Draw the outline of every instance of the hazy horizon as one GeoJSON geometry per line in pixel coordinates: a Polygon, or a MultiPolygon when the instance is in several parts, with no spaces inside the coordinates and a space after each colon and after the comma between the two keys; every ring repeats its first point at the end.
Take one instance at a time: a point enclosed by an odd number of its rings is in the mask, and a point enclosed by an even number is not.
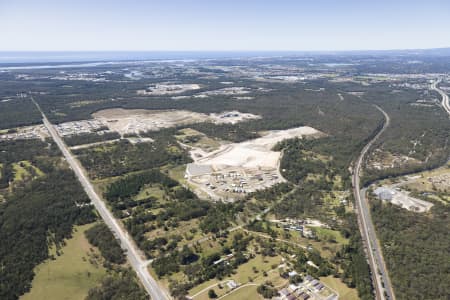
{"type": "Polygon", "coordinates": [[[218,2],[201,0],[190,2],[181,0],[163,1],[105,1],[64,1],[45,0],[37,2],[28,0],[0,1],[0,24],[2,31],[0,38],[0,51],[210,51],[314,51],[385,50],[441,48],[450,46],[450,37],[445,30],[450,27],[450,5],[449,1],[433,0],[425,2],[400,0],[394,2],[385,0],[369,3],[354,0],[336,1],[321,0],[312,2],[291,0],[264,2],[254,0],[218,2]]]}
{"type": "Polygon", "coordinates": [[[408,49],[359,50],[300,51],[278,50],[270,51],[266,50],[242,51],[235,51],[231,50],[227,51],[185,51],[181,50],[177,51],[121,51],[111,50],[101,51],[17,51],[0,51],[0,64],[4,65],[30,63],[28,64],[56,63],[105,62],[138,61],[153,60],[157,61],[170,60],[188,60],[211,59],[227,59],[282,56],[285,57],[324,55],[334,56],[359,55],[403,55],[407,53],[412,55],[429,54],[450,56],[450,47],[442,48],[408,49]]]}

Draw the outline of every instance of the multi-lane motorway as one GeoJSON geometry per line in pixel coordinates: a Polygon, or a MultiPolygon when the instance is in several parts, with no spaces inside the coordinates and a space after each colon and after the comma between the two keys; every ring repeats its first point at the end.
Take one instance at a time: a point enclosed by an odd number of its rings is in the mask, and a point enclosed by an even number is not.
{"type": "Polygon", "coordinates": [[[74,172],[91,201],[106,224],[117,238],[120,240],[121,246],[124,250],[130,264],[136,273],[152,300],[162,300],[171,299],[167,291],[158,285],[156,281],[149,273],[147,269],[148,262],[143,259],[139,252],[139,250],[135,244],[130,238],[126,230],[122,228],[97,193],[88,178],[83,167],[81,165],[75,158],[69,150],[67,146],[63,141],[54,127],[48,120],[36,101],[32,97],[31,99],[41,113],[43,118],[43,122],[54,141],[58,146],[69,165],[74,172]]]}
{"type": "Polygon", "coordinates": [[[385,121],[382,128],[368,144],[362,150],[355,164],[352,177],[352,181],[359,226],[365,247],[369,264],[372,274],[372,278],[375,290],[376,299],[382,300],[389,299],[387,300],[395,299],[394,294],[385,263],[380,245],[378,241],[373,223],[371,219],[370,210],[369,206],[365,197],[366,189],[360,189],[360,173],[362,164],[365,156],[372,145],[374,143],[390,124],[390,119],[386,112],[379,107],[375,106],[384,115],[385,121]]]}
{"type": "Polygon", "coordinates": [[[431,89],[436,91],[440,94],[442,98],[442,103],[441,101],[442,106],[444,109],[449,115],[450,117],[450,105],[449,96],[443,91],[436,86],[442,81],[442,79],[438,79],[440,80],[434,81],[431,85],[431,89]]]}

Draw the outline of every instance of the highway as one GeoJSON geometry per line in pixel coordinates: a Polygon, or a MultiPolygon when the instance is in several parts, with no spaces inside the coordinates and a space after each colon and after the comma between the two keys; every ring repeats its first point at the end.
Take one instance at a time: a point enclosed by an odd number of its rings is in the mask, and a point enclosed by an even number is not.
{"type": "Polygon", "coordinates": [[[383,113],[385,120],[382,128],[375,136],[362,150],[355,164],[352,177],[352,181],[359,226],[366,251],[367,257],[372,274],[372,279],[375,290],[376,299],[383,300],[387,299],[394,300],[395,296],[392,287],[384,260],[381,248],[377,238],[375,229],[371,218],[369,206],[365,197],[366,189],[360,189],[360,173],[364,158],[370,148],[374,143],[390,124],[390,119],[386,112],[379,107],[375,105],[378,110],[383,113]]]}
{"type": "Polygon", "coordinates": [[[434,81],[431,85],[431,89],[437,92],[441,95],[442,99],[442,100],[441,104],[444,109],[449,115],[450,117],[450,105],[449,96],[443,91],[436,86],[442,81],[442,79],[438,79],[440,80],[434,81]]]}
{"type": "Polygon", "coordinates": [[[162,300],[171,299],[171,298],[166,290],[159,286],[155,279],[150,275],[147,269],[148,262],[143,259],[138,248],[135,244],[129,237],[125,229],[123,229],[106,206],[95,190],[88,178],[84,169],[79,162],[75,158],[69,150],[67,146],[63,141],[54,127],[47,118],[36,101],[31,96],[31,99],[41,113],[43,118],[43,123],[48,130],[55,143],[57,144],[63,155],[80,182],[83,188],[107,226],[108,226],[115,236],[120,240],[121,246],[124,250],[130,264],[135,271],[142,284],[150,296],[152,300],[162,300]]]}

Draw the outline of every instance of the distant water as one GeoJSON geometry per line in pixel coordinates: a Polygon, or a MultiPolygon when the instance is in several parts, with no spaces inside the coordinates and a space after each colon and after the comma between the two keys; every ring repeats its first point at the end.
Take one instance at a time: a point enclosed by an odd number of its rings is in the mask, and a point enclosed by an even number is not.
{"type": "Polygon", "coordinates": [[[126,61],[159,60],[175,60],[198,59],[208,59],[231,58],[262,56],[268,56],[279,55],[280,52],[208,52],[196,51],[188,52],[166,51],[136,52],[120,52],[116,51],[88,52],[0,52],[0,64],[4,65],[9,64],[33,64],[52,63],[93,62],[126,61]]]}

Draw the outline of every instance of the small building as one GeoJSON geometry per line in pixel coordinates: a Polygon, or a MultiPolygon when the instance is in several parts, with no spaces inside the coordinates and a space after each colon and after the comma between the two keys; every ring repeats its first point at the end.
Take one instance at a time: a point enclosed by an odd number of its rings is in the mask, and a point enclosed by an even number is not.
{"type": "Polygon", "coordinates": [[[289,277],[292,277],[298,275],[298,273],[294,270],[288,273],[289,277]]]}
{"type": "Polygon", "coordinates": [[[227,286],[231,289],[234,289],[238,286],[236,282],[234,280],[230,280],[227,282],[227,286]]]}
{"type": "Polygon", "coordinates": [[[299,286],[298,286],[294,284],[289,284],[288,289],[291,293],[293,293],[299,289],[299,286]]]}
{"type": "Polygon", "coordinates": [[[282,298],[283,299],[287,299],[285,298],[291,294],[291,293],[287,288],[283,288],[283,289],[279,291],[279,293],[282,298]]]}
{"type": "Polygon", "coordinates": [[[290,294],[291,295],[286,296],[286,300],[295,300],[298,298],[294,295],[290,294]]]}
{"type": "Polygon", "coordinates": [[[395,191],[392,190],[384,187],[378,187],[378,188],[374,190],[374,194],[381,200],[387,201],[391,201],[394,195],[395,195],[395,191]]]}

